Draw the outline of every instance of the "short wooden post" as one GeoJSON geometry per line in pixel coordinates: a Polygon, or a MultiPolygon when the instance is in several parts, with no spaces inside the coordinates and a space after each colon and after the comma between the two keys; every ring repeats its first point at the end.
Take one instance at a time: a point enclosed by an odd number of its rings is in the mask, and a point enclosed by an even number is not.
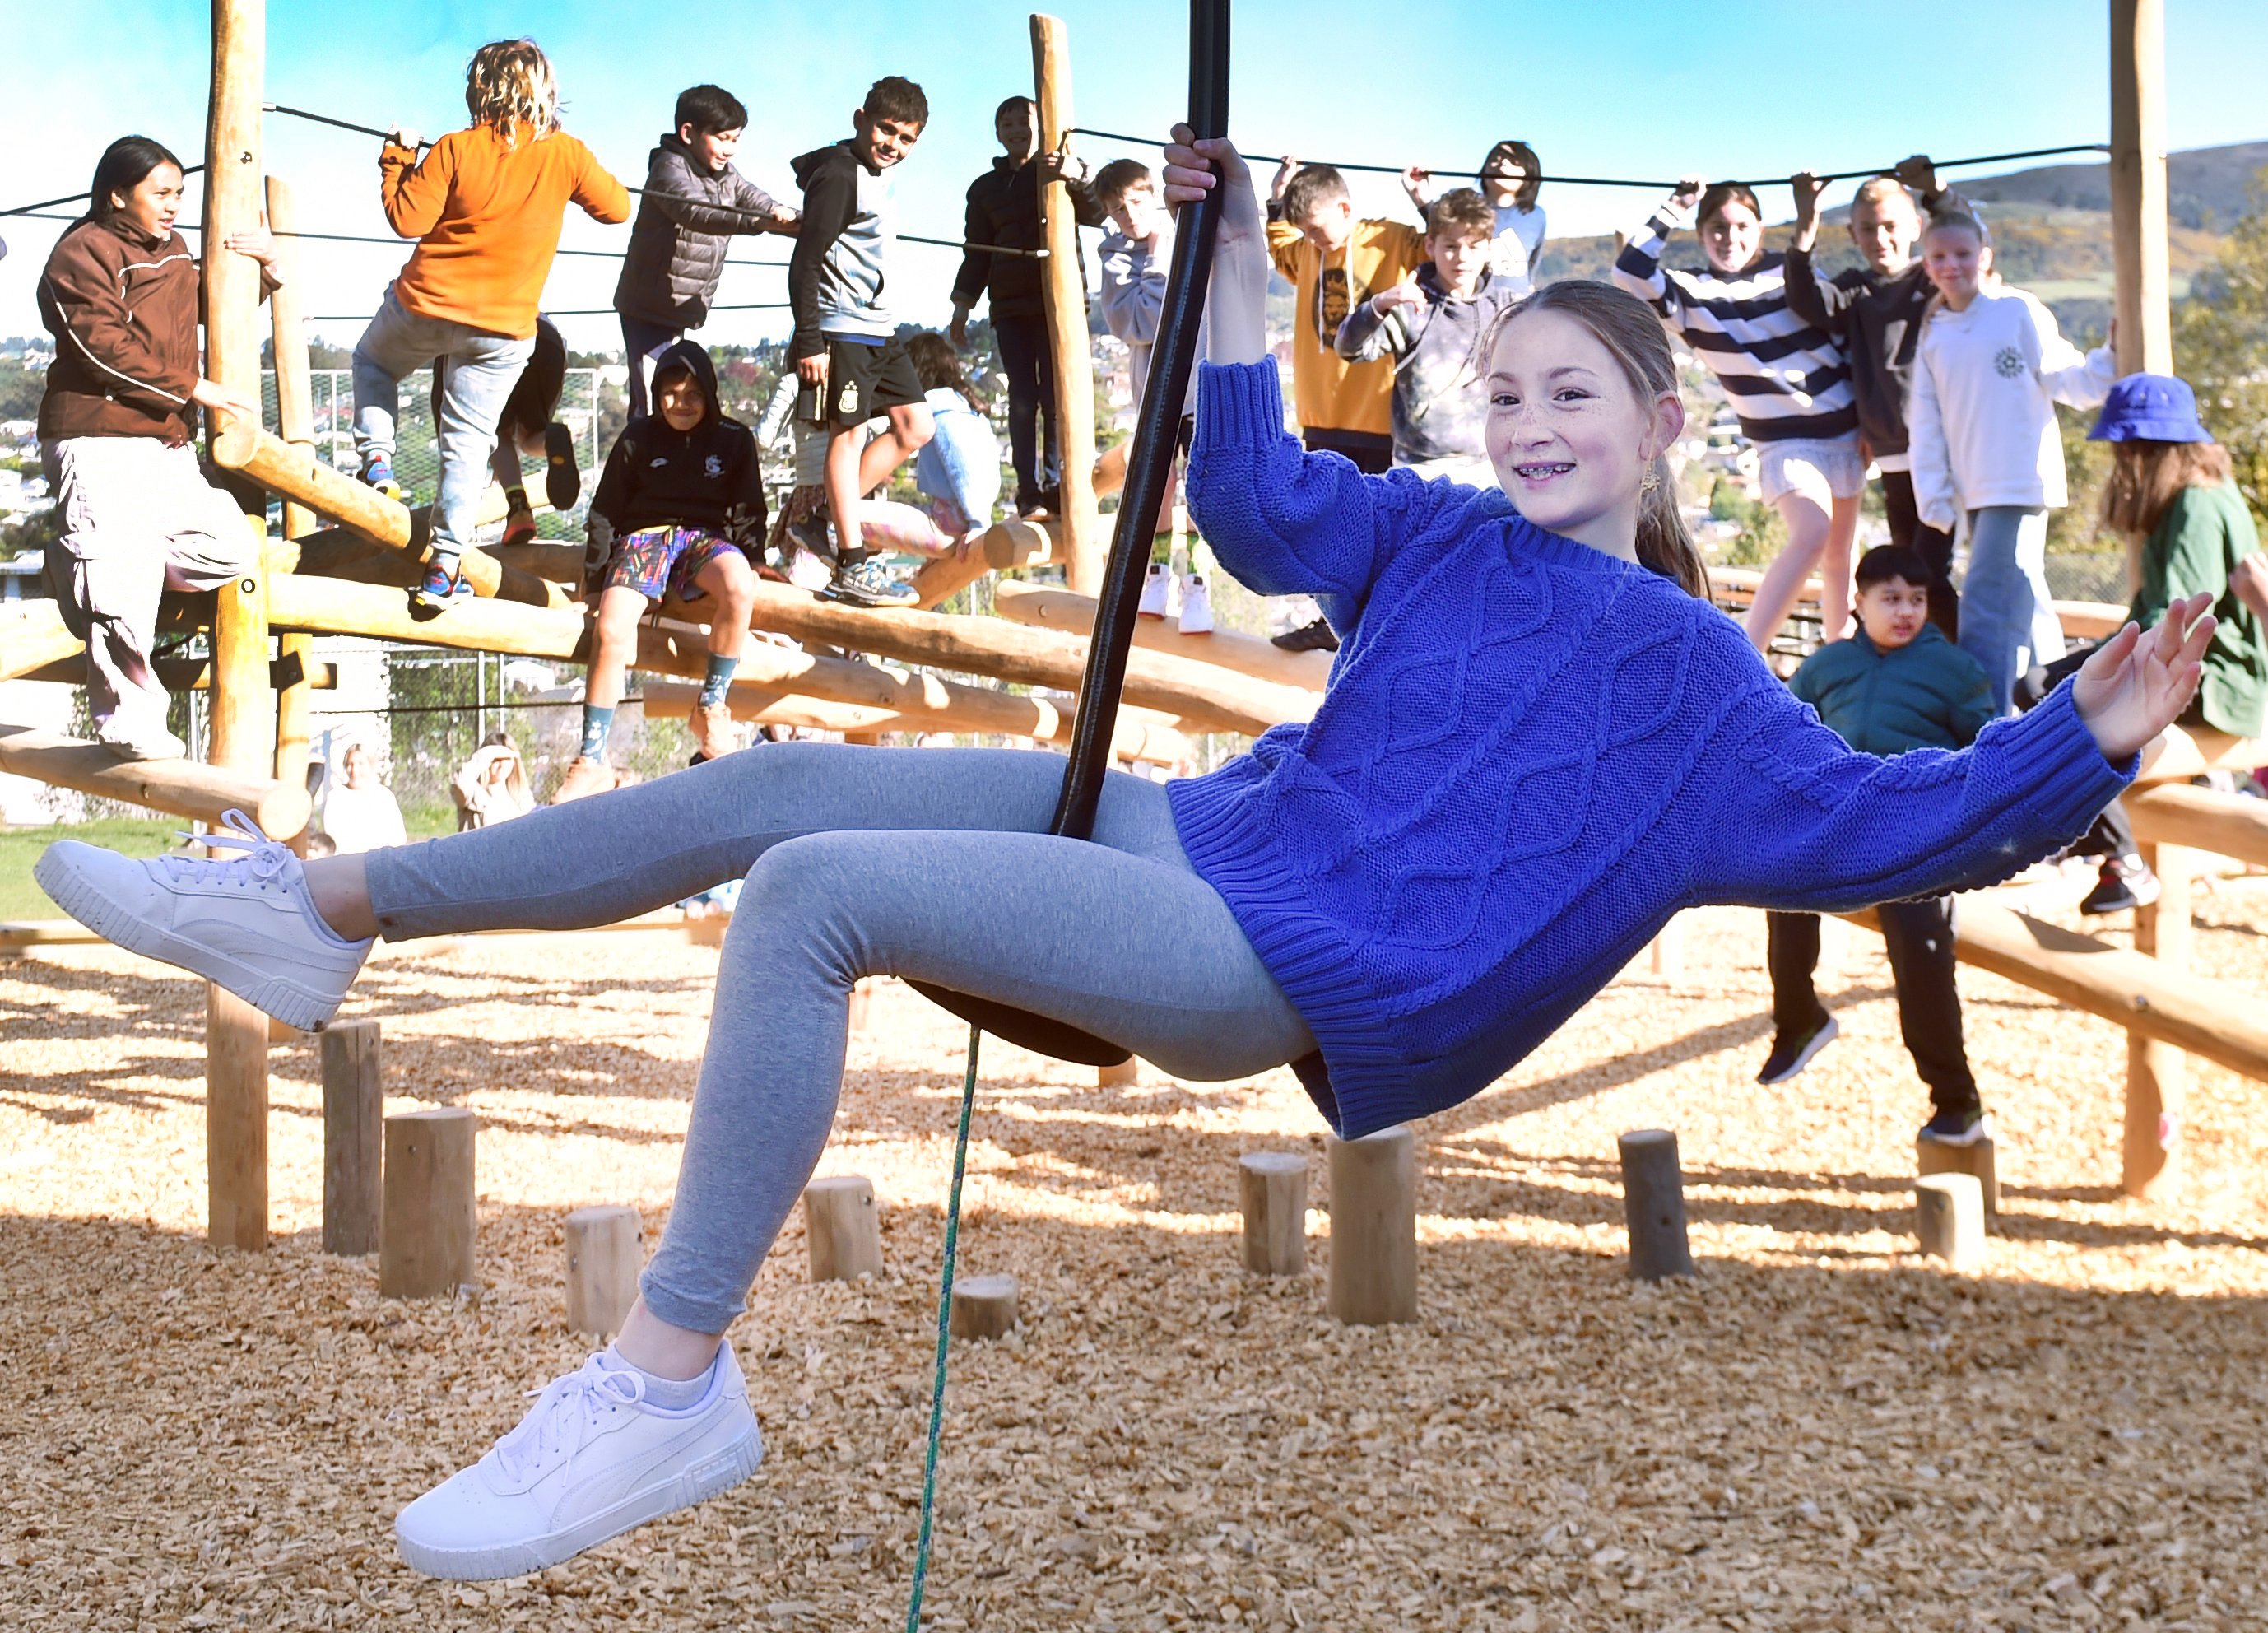
{"type": "MultiPolygon", "coordinates": [[[[2188,1078],[2188,1058],[2180,1048],[2130,1031],[2122,1144],[2121,1189],[2137,1199],[2169,1194],[2180,1181],[2179,1133],[2188,1078]]],[[[2194,858],[2187,847],[2164,843],[2142,843],[2140,854],[2159,879],[2160,895],[2156,902],[2135,910],[2133,950],[2153,957],[2169,972],[2188,967],[2192,939],[2191,898],[2194,858]]]]}
{"type": "Polygon", "coordinates": [[[848,1023],[850,1033],[856,1034],[865,1032],[871,1025],[873,992],[873,982],[871,978],[860,979],[855,984],[849,1001],[848,1023]]]}
{"type": "Polygon", "coordinates": [[[685,921],[685,929],[688,942],[694,946],[721,947],[730,927],[731,914],[718,913],[703,913],[688,916],[685,921]]]}
{"type": "Polygon", "coordinates": [[[2172,372],[2168,227],[2169,190],[2165,127],[2163,0],[2112,0],[2110,8],[2110,177],[2115,275],[2116,347],[2118,373],[2172,372]]]}
{"type": "Polygon", "coordinates": [[[1096,1068],[1098,1087],[1108,1088],[1136,1085],[1139,1082],[1138,1059],[1130,1055],[1126,1060],[1116,1065],[1096,1068]]]}
{"type": "Polygon", "coordinates": [[[1998,1202],[1997,1149],[1995,1141],[1988,1135],[1968,1146],[1951,1146],[1924,1137],[1917,1141],[1917,1170],[1919,1176],[1944,1173],[1966,1173],[1979,1182],[1984,1216],[1988,1223],[1997,1218],[1998,1202]]]}
{"type": "Polygon", "coordinates": [[[1682,916],[1674,916],[1665,923],[1649,946],[1651,973],[1668,980],[1682,979],[1684,969],[1684,935],[1682,916]]]}
{"type": "Polygon", "coordinates": [[[1414,1321],[1418,1316],[1416,1245],[1416,1176],[1414,1134],[1402,1124],[1352,1141],[1329,1139],[1331,1231],[1327,1297],[1329,1313],[1344,1324],[1375,1325],[1414,1321]]]}
{"type": "MultiPolygon", "coordinates": [[[[1060,434],[1062,516],[1068,587],[1081,594],[1100,595],[1107,553],[1094,491],[1094,439],[1093,368],[1084,274],[1074,205],[1067,184],[1057,181],[1042,194],[1042,240],[1049,256],[1042,265],[1042,290],[1055,378],[1054,422],[1060,434]]],[[[1071,57],[1066,25],[1057,18],[1035,13],[1030,20],[1041,155],[1059,151],[1073,127],[1071,57]]]]}
{"type": "Polygon", "coordinates": [[[805,1188],[802,1198],[812,1280],[815,1282],[853,1280],[862,1275],[880,1274],[883,1268],[879,1230],[879,1214],[871,1181],[857,1175],[814,1179],[805,1188]]]}
{"type": "Polygon", "coordinates": [[[1696,1273],[1688,1242],[1687,1220],[1676,1137],[1672,1130],[1641,1130],[1622,1134],[1617,1141],[1630,1248],[1630,1275],[1635,1279],[1655,1281],[1672,1276],[1689,1276],[1696,1273]]]}
{"type": "Polygon", "coordinates": [[[384,1196],[382,1204],[379,1291],[384,1297],[423,1297],[447,1295],[474,1280],[475,1233],[475,1113],[465,1107],[435,1107],[387,1117],[384,1125],[384,1196]]]}
{"type": "Polygon", "coordinates": [[[1973,1174],[1945,1172],[1925,1176],[1917,1180],[1918,1233],[1922,1253],[1940,1260],[1955,1271],[1971,1269],[1981,1260],[1986,1245],[1982,1189],[1973,1174]]]}
{"type": "Polygon", "coordinates": [[[1289,1152],[1255,1152],[1242,1155],[1238,1161],[1242,1221],[1242,1262],[1246,1270],[1267,1275],[1304,1275],[1307,1173],[1307,1157],[1289,1152]]]}
{"type": "Polygon", "coordinates": [[[571,1331],[605,1337],[618,1333],[638,1294],[638,1276],[642,1267],[641,1218],[637,1208],[620,1204],[583,1207],[570,1213],[565,1222],[567,1321],[571,1331]]]}
{"type": "Polygon", "coordinates": [[[1013,1275],[998,1275],[967,1278],[955,1282],[951,1300],[950,1331],[954,1337],[971,1340],[1000,1338],[1013,1329],[1018,1320],[1018,1285],[1013,1275]]]}
{"type": "Polygon", "coordinates": [[[268,1241],[268,1016],[227,990],[207,986],[207,1090],[208,1240],[215,1247],[261,1252],[268,1241]]]}
{"type": "Polygon", "coordinates": [[[373,1019],[335,1023],[320,1034],[324,1126],[322,1248],[328,1254],[354,1255],[378,1251],[380,1245],[384,1132],[380,1024],[373,1019]]]}

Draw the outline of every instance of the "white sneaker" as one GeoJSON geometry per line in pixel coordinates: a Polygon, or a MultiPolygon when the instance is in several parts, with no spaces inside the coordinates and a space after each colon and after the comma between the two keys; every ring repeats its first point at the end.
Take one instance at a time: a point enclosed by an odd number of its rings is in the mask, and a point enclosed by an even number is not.
{"type": "Polygon", "coordinates": [[[556,1564],[629,1529],[717,1495],[753,1475],[762,1460],[763,1444],[729,1343],[712,1365],[708,1392],[696,1406],[673,1412],[645,1403],[644,1378],[633,1371],[611,1369],[599,1355],[543,1389],[528,1415],[483,1456],[402,1510],[394,1526],[403,1561],[427,1576],[479,1581],[528,1574],[556,1564]]]}
{"type": "Polygon", "coordinates": [[[110,748],[125,760],[144,761],[188,757],[188,745],[160,724],[151,723],[136,726],[115,716],[97,729],[97,741],[110,748]]]}
{"type": "Polygon", "coordinates": [[[302,863],[285,846],[269,839],[240,810],[225,813],[226,828],[193,838],[208,846],[239,846],[246,853],[225,861],[172,855],[140,861],[78,841],[57,841],[46,848],[33,869],[38,884],[72,918],[126,950],[180,966],[222,986],[272,1016],[302,1031],[317,1031],[333,1017],[373,942],[342,940],[322,920],[307,892],[302,863]]]}
{"type": "Polygon", "coordinates": [[[1211,634],[1214,627],[1208,586],[1203,575],[1192,572],[1182,579],[1179,633],[1187,636],[1211,634]]]}
{"type": "Polygon", "coordinates": [[[794,548],[788,565],[787,576],[794,587],[812,593],[823,588],[831,581],[832,569],[828,563],[807,549],[799,545],[794,548]]]}
{"type": "Polygon", "coordinates": [[[1138,609],[1138,616],[1162,619],[1167,616],[1171,574],[1168,567],[1163,563],[1154,563],[1148,567],[1138,609]]]}

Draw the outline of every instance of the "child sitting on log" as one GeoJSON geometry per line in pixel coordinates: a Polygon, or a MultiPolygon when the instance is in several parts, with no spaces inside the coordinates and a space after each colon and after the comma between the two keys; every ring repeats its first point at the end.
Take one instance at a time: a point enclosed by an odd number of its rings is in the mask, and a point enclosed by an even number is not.
{"type": "MultiPolygon", "coordinates": [[[[1822,723],[1856,750],[1889,757],[1919,749],[1956,750],[1970,743],[1995,713],[1983,669],[1929,620],[1932,565],[1914,549],[1892,544],[1867,551],[1856,567],[1858,633],[1851,639],[1822,646],[1807,658],[1787,682],[1793,695],[1815,707],[1822,723]]],[[[1955,977],[1954,910],[1950,899],[1941,897],[1882,902],[1875,908],[1896,987],[1903,1039],[1930,1092],[1933,1112],[1921,1136],[1951,1145],[1972,1145],[1988,1133],[1979,1091],[1965,1054],[1955,977]]],[[[1819,920],[1811,913],[1768,913],[1768,963],[1773,987],[1774,1044],[1756,1081],[1771,1085],[1793,1080],[1837,1033],[1837,1022],[1819,1002],[1812,980],[1820,950],[1819,920]]]]}
{"type": "Polygon", "coordinates": [[[1189,1081],[1225,1081],[1291,1063],[1333,1129],[1351,1139],[1469,1100],[1544,1041],[1680,909],[1710,902],[1828,912],[1994,882],[2066,842],[2134,772],[2139,750],[2187,705],[2213,625],[2201,600],[2175,603],[2155,632],[2122,631],[2038,711],[1987,726],[1970,749],[1881,757],[1851,750],[1779,683],[1738,627],[1716,610],[1667,480],[1666,452],[1685,426],[1671,348],[1647,306],[1602,284],[1560,282],[1512,309],[1486,338],[1490,450],[1503,491],[1363,473],[1288,436],[1264,320],[1270,265],[1259,203],[1234,148],[1180,129],[1164,158],[1169,203],[1224,188],[1191,469],[1191,505],[1226,569],[1266,592],[1316,595],[1347,638],[1322,707],[1207,775],[1162,784],[1111,772],[1091,842],[1049,834],[1063,762],[1030,751],[781,744],[482,831],[315,864],[248,835],[241,861],[139,862],[70,840],[48,847],[35,875],[60,905],[120,944],[178,963],[307,1028],[333,1016],[376,938],[611,923],[742,876],[667,1230],[615,1343],[546,1388],[515,1430],[397,1517],[397,1543],[414,1569],[458,1579],[527,1574],[750,1477],[763,1447],[727,1331],[828,1140],[843,1076],[849,1003],[859,978],[884,972],[1016,1008],[1111,1042],[1189,1081]]]}
{"type": "Polygon", "coordinates": [[[604,757],[607,742],[637,646],[639,618],[668,594],[690,602],[713,594],[718,602],[710,618],[706,673],[689,718],[700,762],[730,752],[734,742],[726,692],[747,640],[767,516],[758,450],[749,429],[721,413],[711,359],[698,344],[682,340],[662,355],[652,379],[656,413],[630,423],[612,449],[593,497],[587,528],[586,569],[600,587],[578,750],[552,802],[563,803],[615,787],[618,776],[604,757]]]}
{"type": "MultiPolygon", "coordinates": [[[[201,375],[198,333],[202,275],[174,224],[183,200],[184,170],[170,151],[150,138],[131,135],[110,144],[96,166],[87,215],[59,238],[37,284],[41,319],[57,343],[37,419],[41,454],[63,530],[46,556],[47,580],[66,627],[86,645],[86,685],[95,737],[127,759],[180,758],[187,749],[167,727],[170,698],[152,668],[152,646],[163,589],[209,590],[255,567],[261,536],[239,504],[202,475],[195,447],[196,407],[260,419],[259,403],[201,375]]],[[[231,233],[221,252],[259,261],[264,292],[278,286],[269,234],[263,231],[231,233]]]]}
{"type": "Polygon", "coordinates": [[[393,469],[401,379],[429,363],[437,372],[440,471],[426,569],[410,597],[413,608],[433,612],[473,592],[458,568],[486,484],[503,409],[533,351],[539,299],[556,250],[564,206],[571,200],[599,222],[628,220],[630,196],[581,142],[559,128],[557,88],[549,62],[532,41],[516,39],[482,46],[468,66],[465,97],[474,124],[445,136],[420,159],[416,137],[397,128],[380,153],[381,203],[396,233],[422,240],[354,350],[353,366],[357,446],[364,482],[397,499],[401,491],[393,469]]]}

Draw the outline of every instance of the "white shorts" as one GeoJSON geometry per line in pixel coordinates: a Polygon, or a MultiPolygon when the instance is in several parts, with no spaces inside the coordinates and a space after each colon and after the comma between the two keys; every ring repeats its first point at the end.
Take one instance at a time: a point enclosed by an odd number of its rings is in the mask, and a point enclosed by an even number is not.
{"type": "Polygon", "coordinates": [[[1764,502],[1774,505],[1783,497],[1793,493],[1811,499],[1823,510],[1831,509],[1833,499],[1858,498],[1864,490],[1866,465],[1855,435],[1838,439],[1794,440],[1758,443],[1760,485],[1764,502]]]}

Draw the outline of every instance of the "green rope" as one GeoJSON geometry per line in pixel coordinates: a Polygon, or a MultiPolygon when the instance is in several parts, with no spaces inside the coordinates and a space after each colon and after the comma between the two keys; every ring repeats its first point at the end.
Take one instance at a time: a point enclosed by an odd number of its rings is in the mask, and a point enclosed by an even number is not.
{"type": "Polygon", "coordinates": [[[936,1483],[950,1342],[950,1316],[962,1187],[977,1075],[982,1028],[971,1025],[948,1201],[937,1321],[936,1359],[924,1474],[921,1516],[909,1606],[905,1625],[906,1633],[917,1633],[932,1548],[936,1483]]]}

